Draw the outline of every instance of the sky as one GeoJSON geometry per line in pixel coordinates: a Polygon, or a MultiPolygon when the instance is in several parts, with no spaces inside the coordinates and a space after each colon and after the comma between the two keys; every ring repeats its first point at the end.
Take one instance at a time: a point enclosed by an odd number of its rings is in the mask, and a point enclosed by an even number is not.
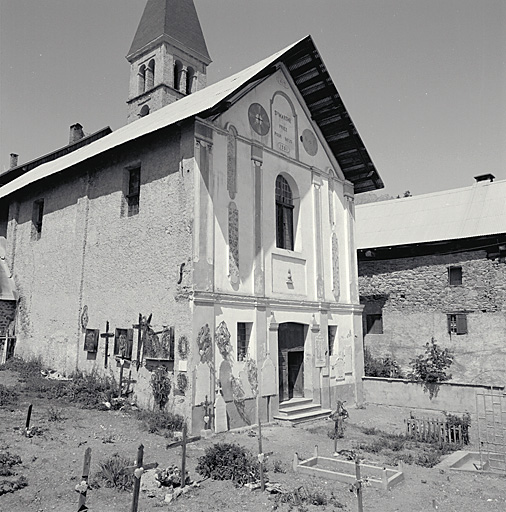
{"type": "MultiPolygon", "coordinates": [[[[506,0],[194,0],[212,61],[208,69],[208,85],[243,69],[310,34],[386,187],[377,194],[402,195],[407,189],[414,195],[472,185],[474,176],[491,172],[498,180],[506,178],[506,0]]],[[[68,144],[69,126],[79,121],[87,134],[108,126],[114,130],[126,124],[129,65],[125,59],[147,0],[0,0],[0,173],[9,168],[9,153],[18,153],[21,164],[68,144]]]]}

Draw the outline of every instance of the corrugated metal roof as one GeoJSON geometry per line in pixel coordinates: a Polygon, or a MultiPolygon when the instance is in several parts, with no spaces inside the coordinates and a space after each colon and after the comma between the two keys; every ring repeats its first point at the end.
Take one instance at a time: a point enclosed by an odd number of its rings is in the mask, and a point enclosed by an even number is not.
{"type": "Polygon", "coordinates": [[[356,206],[356,239],[357,249],[366,249],[424,243],[506,233],[506,180],[492,182],[481,182],[469,187],[438,192],[429,194],[360,205],[356,206]]]}
{"type": "Polygon", "coordinates": [[[229,107],[228,98],[249,83],[274,71],[273,65],[280,61],[285,63],[307,104],[312,116],[323,132],[346,178],[355,184],[355,192],[363,192],[383,187],[383,184],[355,128],[310,36],[303,39],[238,73],[179,100],[113,132],[99,140],[70,154],[38,167],[0,188],[0,198],[5,197],[30,184],[142,136],[197,115],[203,117],[218,114],[229,107]],[[316,95],[307,90],[303,75],[307,70],[308,65],[318,70],[318,80],[325,92],[316,95]],[[339,134],[343,136],[333,141],[332,136],[339,134]]]}

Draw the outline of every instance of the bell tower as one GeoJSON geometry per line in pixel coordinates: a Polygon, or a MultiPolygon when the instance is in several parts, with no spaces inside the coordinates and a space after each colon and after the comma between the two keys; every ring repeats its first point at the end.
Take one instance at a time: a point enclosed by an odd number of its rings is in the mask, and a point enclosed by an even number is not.
{"type": "Polygon", "coordinates": [[[127,57],[131,66],[128,105],[128,123],[136,120],[206,86],[206,68],[211,62],[193,0],[148,0],[127,57]]]}

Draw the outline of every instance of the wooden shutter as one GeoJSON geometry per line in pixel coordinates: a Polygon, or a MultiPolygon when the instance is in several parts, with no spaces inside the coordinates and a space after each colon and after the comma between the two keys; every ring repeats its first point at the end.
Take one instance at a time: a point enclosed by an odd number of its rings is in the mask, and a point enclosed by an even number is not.
{"type": "Polygon", "coordinates": [[[456,315],[457,327],[457,334],[467,334],[467,319],[466,314],[458,314],[456,315]]]}

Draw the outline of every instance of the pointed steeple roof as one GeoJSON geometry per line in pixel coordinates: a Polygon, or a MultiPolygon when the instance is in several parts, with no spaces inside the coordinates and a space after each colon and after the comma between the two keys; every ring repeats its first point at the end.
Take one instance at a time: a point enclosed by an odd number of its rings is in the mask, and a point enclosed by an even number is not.
{"type": "Polygon", "coordinates": [[[201,27],[193,0],[148,0],[130,49],[127,58],[149,44],[162,37],[177,47],[195,54],[207,64],[211,62],[201,27]]]}

